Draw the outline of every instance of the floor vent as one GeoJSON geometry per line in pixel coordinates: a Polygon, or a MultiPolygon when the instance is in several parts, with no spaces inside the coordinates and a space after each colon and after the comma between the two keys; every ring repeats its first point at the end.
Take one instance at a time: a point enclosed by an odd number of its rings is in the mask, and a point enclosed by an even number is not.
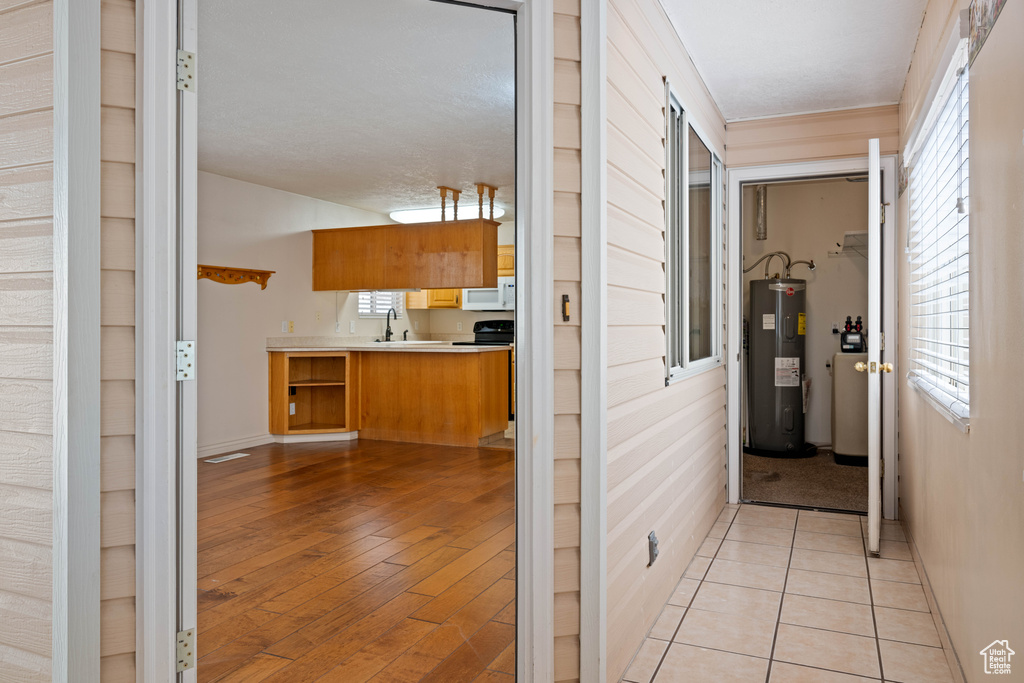
{"type": "Polygon", "coordinates": [[[251,454],[248,453],[237,453],[209,459],[206,459],[205,462],[210,463],[219,463],[240,458],[247,457],[251,454]]]}

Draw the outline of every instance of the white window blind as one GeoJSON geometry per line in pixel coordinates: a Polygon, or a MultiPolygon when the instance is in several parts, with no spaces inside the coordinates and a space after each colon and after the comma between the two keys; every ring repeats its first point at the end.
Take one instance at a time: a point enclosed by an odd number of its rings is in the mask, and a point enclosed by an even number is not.
{"type": "Polygon", "coordinates": [[[405,297],[404,292],[388,291],[368,291],[358,293],[358,314],[360,318],[385,318],[390,308],[394,308],[397,314],[392,317],[399,318],[403,313],[405,297]]]}
{"type": "Polygon", "coordinates": [[[968,132],[969,128],[968,73],[965,67],[943,93],[944,98],[931,130],[927,132],[916,159],[912,162],[909,179],[910,213],[908,248],[910,261],[911,377],[914,384],[958,421],[965,422],[969,417],[969,159],[968,132]]]}

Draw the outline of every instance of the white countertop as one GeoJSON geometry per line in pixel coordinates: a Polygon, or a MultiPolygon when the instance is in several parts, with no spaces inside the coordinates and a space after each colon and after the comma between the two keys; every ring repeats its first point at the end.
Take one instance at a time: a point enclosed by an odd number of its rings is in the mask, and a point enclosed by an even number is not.
{"type": "Polygon", "coordinates": [[[512,346],[488,346],[454,345],[449,341],[426,341],[358,342],[348,342],[332,337],[276,337],[267,339],[266,351],[272,352],[357,351],[439,353],[478,353],[510,350],[512,346]]]}

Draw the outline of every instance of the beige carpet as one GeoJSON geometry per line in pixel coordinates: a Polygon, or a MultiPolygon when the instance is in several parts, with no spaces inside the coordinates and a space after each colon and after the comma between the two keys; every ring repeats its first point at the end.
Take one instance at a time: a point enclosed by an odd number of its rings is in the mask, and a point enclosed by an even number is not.
{"type": "Polygon", "coordinates": [[[816,456],[809,458],[772,458],[744,454],[742,499],[746,501],[764,502],[862,512],[867,512],[867,468],[835,464],[831,451],[819,450],[816,456]]]}

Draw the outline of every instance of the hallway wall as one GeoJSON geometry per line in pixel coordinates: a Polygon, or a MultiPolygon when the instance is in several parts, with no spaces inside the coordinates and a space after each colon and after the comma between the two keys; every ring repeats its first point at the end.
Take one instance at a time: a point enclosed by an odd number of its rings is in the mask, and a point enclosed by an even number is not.
{"type": "Polygon", "coordinates": [[[52,1],[0,7],[0,245],[0,677],[32,683],[51,680],[51,641],[53,578],[53,379],[54,375],[53,328],[54,91],[52,75],[54,66],[53,5],[52,1]]]}
{"type": "Polygon", "coordinates": [[[665,77],[693,121],[703,130],[713,151],[724,158],[725,123],[658,0],[610,0],[607,15],[607,125],[608,417],[607,680],[619,680],[725,502],[725,370],[720,366],[665,387],[665,146],[665,77]],[[656,563],[648,568],[647,534],[653,530],[659,539],[661,553],[656,563]]]}
{"type": "MultiPolygon", "coordinates": [[[[970,171],[971,405],[970,434],[962,434],[901,378],[900,405],[900,512],[915,542],[968,681],[986,680],[980,651],[995,639],[1006,639],[1019,653],[1024,639],[1022,567],[1024,563],[1024,448],[1024,426],[1020,418],[1024,397],[1024,357],[1018,352],[1024,331],[1024,230],[1024,150],[1021,143],[1024,113],[1024,7],[1020,2],[1008,2],[970,71],[970,171]]],[[[958,12],[968,3],[936,0],[930,3],[915,58],[929,67],[907,83],[903,104],[910,115],[928,110],[919,101],[935,69],[933,41],[944,40],[958,12]]],[[[908,289],[901,286],[900,328],[908,329],[908,289]]],[[[902,244],[906,237],[908,192],[900,199],[902,244]]],[[[900,361],[908,363],[910,343],[904,332],[900,340],[900,361]]],[[[901,258],[901,279],[905,284],[909,265],[901,258]]],[[[912,128],[915,118],[908,114],[904,128],[912,128]]],[[[1023,668],[1016,656],[1012,664],[1015,672],[1023,668]]]]}

